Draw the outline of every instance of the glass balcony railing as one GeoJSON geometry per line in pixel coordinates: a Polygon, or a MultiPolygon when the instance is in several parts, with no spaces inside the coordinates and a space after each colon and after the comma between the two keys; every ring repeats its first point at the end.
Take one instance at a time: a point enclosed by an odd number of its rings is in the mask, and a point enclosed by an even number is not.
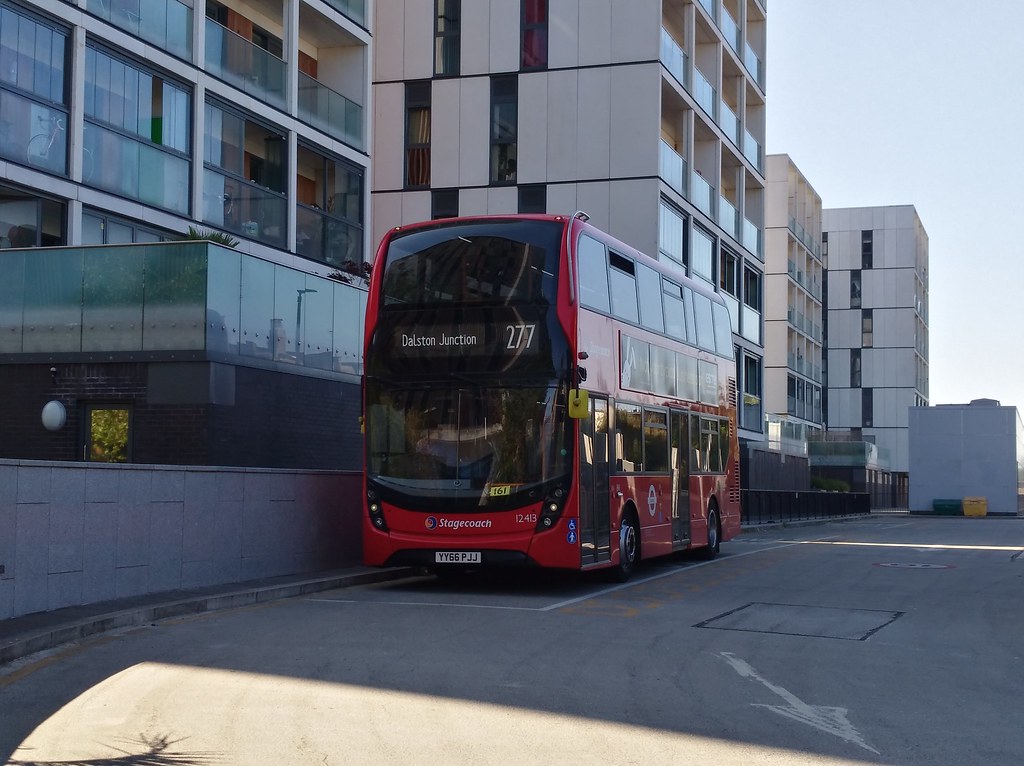
{"type": "Polygon", "coordinates": [[[761,344],[761,312],[743,304],[742,309],[741,320],[742,336],[753,343],[761,344]]]}
{"type": "Polygon", "coordinates": [[[298,111],[300,118],[330,135],[360,150],[364,149],[363,107],[305,74],[300,71],[298,85],[298,111]]]}
{"type": "Polygon", "coordinates": [[[0,250],[0,266],[6,278],[0,283],[0,354],[153,352],[205,358],[245,365],[248,358],[261,365],[275,363],[353,375],[362,374],[362,329],[366,300],[365,284],[360,278],[349,280],[318,277],[208,242],[179,242],[155,244],[16,250],[0,250]]]}
{"type": "Polygon", "coordinates": [[[761,144],[757,141],[749,131],[745,130],[742,150],[744,155],[759,171],[763,171],[763,156],[761,144]]]}
{"type": "Polygon", "coordinates": [[[365,0],[325,0],[327,5],[337,10],[361,26],[366,27],[366,4],[365,0]]]}
{"type": "Polygon", "coordinates": [[[699,0],[700,4],[707,12],[714,20],[716,18],[715,9],[716,4],[715,0],[699,0]]]}
{"type": "Polygon", "coordinates": [[[738,55],[740,51],[740,32],[739,27],[735,20],[726,8],[723,6],[721,14],[721,20],[720,27],[726,41],[738,55]]]}
{"type": "Polygon", "coordinates": [[[667,29],[661,28],[661,62],[669,72],[685,89],[689,90],[689,84],[686,77],[688,69],[688,62],[687,55],[671,35],[667,29]]]}
{"type": "Polygon", "coordinates": [[[713,188],[703,177],[698,171],[693,171],[690,176],[690,201],[708,216],[712,216],[712,210],[713,188]]]}
{"type": "Polygon", "coordinates": [[[164,50],[183,59],[190,60],[192,52],[192,8],[178,0],[149,0],[130,2],[123,0],[88,0],[86,10],[111,24],[164,50]]]}
{"type": "Polygon", "coordinates": [[[207,167],[203,175],[203,203],[202,219],[204,223],[279,248],[284,248],[286,243],[287,211],[287,201],[285,195],[254,183],[233,177],[207,167]]]}
{"type": "Polygon", "coordinates": [[[734,145],[739,146],[739,120],[735,113],[723,99],[720,103],[719,120],[719,125],[734,145]]]}
{"type": "Polygon", "coordinates": [[[659,175],[668,185],[681,195],[685,195],[684,182],[686,167],[686,162],[666,141],[661,140],[660,145],[659,168],[659,175]]]}
{"type": "Polygon", "coordinates": [[[718,219],[719,224],[726,233],[735,239],[737,236],[737,228],[738,212],[736,207],[724,196],[719,196],[718,219]]]}
{"type": "Polygon", "coordinates": [[[206,19],[206,67],[208,72],[256,98],[283,110],[285,103],[285,62],[210,19],[206,19]]]}
{"type": "Polygon", "coordinates": [[[325,263],[349,274],[363,263],[363,230],[361,226],[357,226],[319,209],[299,204],[295,205],[297,234],[296,243],[296,252],[304,257],[325,263]]]}
{"type": "Polygon", "coordinates": [[[701,72],[695,68],[694,71],[694,87],[693,94],[697,101],[707,114],[714,120],[716,119],[716,111],[715,107],[718,100],[716,90],[701,72]]]}
{"type": "Polygon", "coordinates": [[[754,79],[763,90],[764,87],[764,72],[763,63],[748,43],[746,43],[744,49],[743,59],[745,67],[754,79]]]}
{"type": "Polygon", "coordinates": [[[742,222],[741,235],[741,242],[745,248],[759,258],[763,260],[763,252],[761,230],[753,223],[744,217],[742,222]]]}

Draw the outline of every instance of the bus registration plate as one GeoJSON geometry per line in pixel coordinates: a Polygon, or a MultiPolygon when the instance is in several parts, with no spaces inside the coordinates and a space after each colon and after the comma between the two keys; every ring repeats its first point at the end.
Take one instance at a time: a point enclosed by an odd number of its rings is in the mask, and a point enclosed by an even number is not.
{"type": "Polygon", "coordinates": [[[435,563],[466,564],[477,564],[481,563],[481,552],[477,551],[455,551],[453,552],[435,551],[435,563]]]}

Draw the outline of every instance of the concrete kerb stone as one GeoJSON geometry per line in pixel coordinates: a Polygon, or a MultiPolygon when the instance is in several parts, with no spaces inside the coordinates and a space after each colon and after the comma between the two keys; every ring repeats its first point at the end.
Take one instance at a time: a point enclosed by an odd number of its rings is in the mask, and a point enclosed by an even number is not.
{"type": "Polygon", "coordinates": [[[339,588],[396,580],[416,574],[416,570],[409,568],[393,568],[312,579],[288,584],[258,586],[146,605],[98,615],[66,624],[61,624],[15,636],[0,645],[0,667],[19,659],[107,632],[178,617],[254,605],[339,588]]]}

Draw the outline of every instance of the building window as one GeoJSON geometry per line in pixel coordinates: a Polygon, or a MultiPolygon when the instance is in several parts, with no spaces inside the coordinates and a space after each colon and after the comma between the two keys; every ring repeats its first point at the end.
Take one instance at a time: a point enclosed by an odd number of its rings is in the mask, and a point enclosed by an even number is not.
{"type": "Polygon", "coordinates": [[[110,216],[101,211],[91,210],[82,213],[82,245],[152,243],[175,240],[179,237],[153,229],[141,226],[134,222],[110,216]]]}
{"type": "Polygon", "coordinates": [[[435,15],[436,19],[435,34],[435,49],[434,74],[440,76],[451,76],[458,75],[460,71],[460,34],[461,0],[435,0],[435,15]]]}
{"type": "Polygon", "coordinates": [[[521,65],[523,69],[542,69],[547,67],[548,61],[548,25],[547,0],[522,0],[522,28],[521,65]]]}
{"type": "Polygon", "coordinates": [[[864,309],[862,312],[862,339],[861,346],[865,348],[873,347],[873,311],[870,309],[864,309]]]}
{"type": "Polygon", "coordinates": [[[762,302],[761,289],[762,275],[755,270],[748,267],[744,269],[744,279],[743,300],[746,305],[757,312],[761,311],[762,302]]]}
{"type": "Polygon", "coordinates": [[[690,266],[692,275],[699,277],[713,285],[714,241],[711,236],[695,225],[691,230],[690,266]]]}
{"type": "Polygon", "coordinates": [[[862,427],[873,427],[873,389],[869,388],[863,388],[861,400],[862,408],[862,427]]]}
{"type": "Polygon", "coordinates": [[[59,175],[67,175],[68,120],[66,80],[70,68],[68,62],[68,31],[4,4],[0,8],[0,156],[59,175]]]}
{"type": "Polygon", "coordinates": [[[862,269],[869,269],[873,268],[873,230],[863,230],[861,234],[861,243],[862,269]]]}
{"type": "Polygon", "coordinates": [[[543,184],[536,185],[523,185],[518,188],[518,209],[519,213],[547,213],[547,187],[543,184]]]}
{"type": "Polygon", "coordinates": [[[742,357],[742,363],[740,367],[742,378],[742,403],[740,408],[741,426],[748,430],[762,432],[762,394],[761,359],[743,352],[739,352],[742,357]]]}
{"type": "Polygon", "coordinates": [[[431,219],[453,218],[459,215],[459,189],[431,190],[431,219]]]}
{"type": "Polygon", "coordinates": [[[491,78],[491,157],[490,178],[492,183],[503,184],[515,183],[517,175],[518,96],[517,91],[518,79],[515,75],[491,78]]]}
{"type": "Polygon", "coordinates": [[[861,278],[861,270],[854,270],[850,272],[850,308],[860,308],[862,295],[861,278]]]}
{"type": "Polygon", "coordinates": [[[218,104],[206,103],[202,219],[207,224],[280,248],[285,246],[288,206],[286,196],[287,140],[282,130],[259,122],[248,116],[218,104]]]}
{"type": "Polygon", "coordinates": [[[65,233],[65,205],[60,202],[40,197],[29,192],[2,185],[0,185],[0,249],[48,246],[58,246],[66,244],[65,233]]]}
{"type": "Polygon", "coordinates": [[[85,61],[85,119],[82,165],[82,183],[183,215],[189,213],[191,113],[191,94],[187,88],[172,82],[134,62],[129,62],[97,48],[87,47],[85,61]]]}
{"type": "Polygon", "coordinates": [[[419,188],[429,186],[430,178],[431,153],[430,149],[431,137],[431,83],[427,82],[406,83],[406,188],[419,188]]]}
{"type": "Polygon", "coordinates": [[[739,273],[739,264],[738,257],[722,247],[720,257],[719,283],[720,291],[736,297],[740,296],[739,273]]]}
{"type": "Polygon", "coordinates": [[[100,404],[86,404],[85,409],[85,459],[90,462],[125,463],[130,461],[131,435],[131,415],[129,407],[125,405],[100,404]]]}
{"type": "Polygon", "coordinates": [[[297,149],[296,192],[296,252],[303,257],[329,264],[344,271],[360,273],[364,257],[363,203],[364,185],[364,174],[362,169],[307,146],[299,145],[297,149]]]}
{"type": "Polygon", "coordinates": [[[860,387],[862,382],[861,365],[861,349],[850,349],[850,385],[855,388],[860,387]]]}
{"type": "Polygon", "coordinates": [[[659,259],[685,273],[686,256],[685,251],[685,218],[673,207],[663,200],[660,204],[659,215],[659,259]]]}

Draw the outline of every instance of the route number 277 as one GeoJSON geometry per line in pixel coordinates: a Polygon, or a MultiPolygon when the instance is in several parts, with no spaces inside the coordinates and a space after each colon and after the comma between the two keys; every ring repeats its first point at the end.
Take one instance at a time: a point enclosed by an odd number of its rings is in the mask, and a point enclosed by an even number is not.
{"type": "Polygon", "coordinates": [[[536,328],[536,324],[506,324],[507,342],[506,348],[509,350],[530,349],[536,328]]]}

